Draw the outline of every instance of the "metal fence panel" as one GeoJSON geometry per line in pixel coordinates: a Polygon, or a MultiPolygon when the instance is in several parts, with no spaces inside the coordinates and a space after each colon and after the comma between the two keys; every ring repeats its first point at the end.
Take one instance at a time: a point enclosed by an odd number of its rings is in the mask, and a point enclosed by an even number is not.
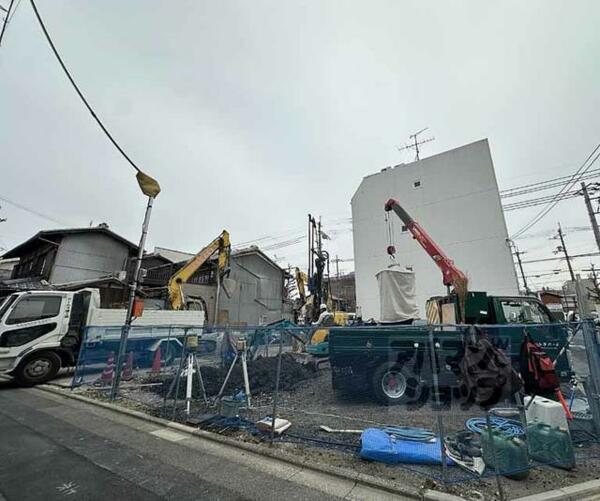
{"type": "MultiPolygon", "coordinates": [[[[317,448],[332,456],[334,463],[378,475],[388,475],[397,467],[447,484],[497,477],[498,489],[503,488],[498,474],[519,478],[540,465],[565,466],[566,450],[573,445],[577,462],[589,457],[600,457],[592,413],[600,413],[597,407],[600,384],[600,354],[596,329],[591,322],[564,324],[519,324],[480,326],[481,334],[504,353],[510,367],[522,371],[521,349],[525,330],[555,362],[565,403],[576,417],[566,422],[570,431],[538,428],[526,420],[527,410],[520,399],[510,394],[489,406],[478,405],[466,391],[463,376],[465,343],[473,333],[464,325],[417,325],[334,327],[318,333],[316,328],[282,322],[269,326],[204,328],[165,326],[132,329],[128,343],[119,397],[123,404],[135,406],[150,413],[246,441],[266,441],[293,447],[294,453],[310,457],[317,448]],[[365,450],[366,441],[389,438],[389,451],[377,461],[363,461],[357,457],[378,455],[365,450]],[[548,450],[531,454],[533,441],[548,450]]],[[[114,355],[118,349],[120,327],[88,327],[72,385],[103,398],[114,376],[114,355]]]]}

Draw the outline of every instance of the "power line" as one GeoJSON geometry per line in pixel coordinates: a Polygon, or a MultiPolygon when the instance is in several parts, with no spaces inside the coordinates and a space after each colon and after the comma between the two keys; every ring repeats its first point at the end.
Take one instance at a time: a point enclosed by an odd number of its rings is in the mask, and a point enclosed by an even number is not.
{"type": "MultiPolygon", "coordinates": [[[[523,260],[523,264],[536,263],[540,262],[544,262],[564,259],[564,257],[554,257],[550,258],[546,258],[524,261],[523,260]]],[[[570,259],[580,258],[581,257],[600,256],[600,252],[591,252],[589,253],[585,253],[573,255],[569,255],[570,259]]]]}
{"type": "Polygon", "coordinates": [[[7,17],[7,21],[6,22],[7,24],[11,22],[21,2],[21,0],[18,0],[17,3],[14,8],[11,15],[10,14],[10,18],[7,17]]]}
{"type": "MultiPolygon", "coordinates": [[[[590,169],[600,155],[600,153],[594,157],[592,161],[588,164],[590,160],[600,148],[600,142],[588,156],[586,159],[578,169],[572,176],[571,180],[563,186],[555,196],[558,197],[567,189],[571,188],[578,181],[580,176],[590,169]]],[[[543,209],[532,219],[512,236],[512,238],[516,238],[527,231],[536,224],[555,207],[559,200],[554,200],[556,201],[549,202],[547,206],[543,209]]]]}
{"type": "Polygon", "coordinates": [[[0,195],[0,200],[1,200],[20,209],[52,222],[66,227],[70,225],[47,215],[30,208],[1,196],[0,195]]]}
{"type": "MultiPolygon", "coordinates": [[[[566,184],[572,176],[570,174],[569,176],[565,176],[527,185],[520,186],[500,191],[500,198],[508,198],[545,190],[566,184]]],[[[594,178],[600,175],[600,169],[593,169],[580,177],[579,180],[584,180],[594,178]]]]}
{"type": "MultiPolygon", "coordinates": [[[[272,235],[266,235],[253,239],[240,242],[236,242],[236,248],[259,244],[260,245],[264,245],[268,247],[276,245],[279,243],[287,243],[289,239],[294,240],[299,239],[298,232],[305,228],[304,226],[301,226],[292,228],[280,233],[275,233],[272,235]]],[[[327,221],[323,226],[328,228],[338,226],[342,226],[346,225],[352,221],[352,217],[344,217],[335,219],[327,220],[323,217],[323,221],[327,221]]],[[[347,226],[347,227],[331,229],[327,230],[327,234],[331,236],[335,236],[346,233],[352,232],[352,226],[347,226]]]]}
{"type": "Polygon", "coordinates": [[[528,199],[517,202],[510,203],[502,206],[502,208],[505,212],[520,209],[527,208],[543,204],[549,202],[553,200],[561,201],[577,197],[580,195],[580,190],[575,190],[568,192],[564,193],[557,197],[556,195],[550,195],[536,198],[532,199],[528,199]]]}
{"type": "Polygon", "coordinates": [[[6,30],[6,28],[9,22],[9,18],[13,6],[14,0],[10,0],[10,4],[9,5],[8,10],[6,10],[6,16],[3,22],[2,27],[0,31],[0,44],[1,46],[2,39],[6,30]]]}
{"type": "MultiPolygon", "coordinates": [[[[570,273],[569,270],[551,270],[537,273],[531,272],[525,276],[528,278],[541,278],[547,276],[554,276],[562,274],[570,273]]],[[[578,273],[583,272],[587,272],[591,269],[586,269],[580,268],[582,269],[574,269],[574,271],[578,273]]]]}
{"type": "MultiPolygon", "coordinates": [[[[519,237],[519,239],[532,238],[549,237],[555,234],[555,230],[545,230],[540,232],[532,233],[519,237]]],[[[579,226],[575,226],[571,227],[566,227],[564,231],[574,232],[591,231],[591,228],[587,227],[579,226]]]]}
{"type": "Polygon", "coordinates": [[[96,114],[75,82],[57,50],[47,30],[35,4],[34,0],[30,0],[33,10],[47,41],[60,65],[71,84],[83,103],[101,129],[114,146],[134,169],[139,173],[141,170],[125,152],[113,137],[96,114]]]}
{"type": "Polygon", "coordinates": [[[269,251],[276,250],[282,248],[291,246],[303,242],[307,237],[306,235],[302,235],[295,238],[285,241],[266,246],[260,249],[264,251],[269,251]]]}

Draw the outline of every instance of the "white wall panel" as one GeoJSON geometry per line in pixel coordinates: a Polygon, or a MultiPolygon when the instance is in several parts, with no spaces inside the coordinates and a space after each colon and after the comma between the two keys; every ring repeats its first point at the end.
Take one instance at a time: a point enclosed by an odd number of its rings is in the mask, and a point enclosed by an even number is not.
{"type": "MultiPolygon", "coordinates": [[[[487,140],[483,140],[409,164],[405,164],[365,177],[352,199],[353,228],[357,305],[362,307],[363,318],[379,318],[379,301],[375,274],[390,263],[386,250],[388,239],[383,207],[388,198],[395,198],[430,235],[469,277],[471,290],[483,290],[493,294],[518,295],[518,285],[510,250],[507,244],[507,230],[502,210],[492,161],[487,140]],[[418,180],[420,187],[413,187],[418,180]]],[[[431,259],[409,233],[401,233],[402,222],[391,212],[395,238],[396,260],[399,264],[412,266],[416,274],[417,301],[423,316],[426,298],[445,293],[440,271],[431,259]]]]}

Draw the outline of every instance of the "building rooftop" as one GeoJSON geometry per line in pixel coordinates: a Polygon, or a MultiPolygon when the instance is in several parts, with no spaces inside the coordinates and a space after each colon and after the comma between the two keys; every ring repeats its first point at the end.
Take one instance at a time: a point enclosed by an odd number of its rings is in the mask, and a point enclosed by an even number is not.
{"type": "Polygon", "coordinates": [[[38,240],[49,239],[56,236],[61,237],[65,235],[92,233],[97,234],[102,234],[110,237],[126,245],[132,249],[136,249],[139,247],[111,230],[105,226],[95,226],[97,227],[77,228],[66,229],[44,230],[40,231],[29,239],[3,254],[1,259],[6,259],[19,257],[31,247],[36,244],[38,240]]]}

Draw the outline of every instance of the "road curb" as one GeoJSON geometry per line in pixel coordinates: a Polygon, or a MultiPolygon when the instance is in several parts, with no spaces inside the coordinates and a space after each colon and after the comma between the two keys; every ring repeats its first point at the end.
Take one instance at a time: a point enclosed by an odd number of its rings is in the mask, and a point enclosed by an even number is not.
{"type": "MultiPolygon", "coordinates": [[[[417,500],[434,501],[465,501],[464,498],[440,491],[428,490],[421,492],[414,489],[392,485],[374,476],[324,464],[320,464],[318,468],[270,448],[249,443],[236,441],[230,438],[149,415],[142,412],[75,394],[69,390],[48,385],[38,385],[35,389],[79,401],[171,429],[218,443],[244,450],[298,467],[320,473],[328,474],[347,481],[351,481],[361,485],[382,490],[394,494],[417,500]]],[[[584,482],[566,487],[514,499],[511,501],[586,501],[594,499],[600,499],[600,479],[584,482]]]]}
{"type": "Polygon", "coordinates": [[[422,493],[415,489],[393,485],[374,476],[346,469],[320,463],[317,468],[311,464],[289,456],[278,451],[264,446],[238,441],[206,431],[145,414],[145,413],[72,393],[71,391],[57,388],[46,384],[36,386],[35,389],[54,394],[67,398],[80,401],[164,427],[174,429],[180,432],[205,439],[225,445],[245,450],[249,452],[287,463],[297,467],[310,470],[320,474],[325,473],[356,484],[381,490],[394,494],[417,500],[440,500],[457,501],[463,499],[456,496],[446,497],[429,497],[432,493],[445,495],[445,493],[429,490],[422,493]]]}
{"type": "Polygon", "coordinates": [[[582,501],[588,499],[600,499],[600,480],[592,480],[570,486],[541,493],[519,498],[512,501],[582,501]]]}

